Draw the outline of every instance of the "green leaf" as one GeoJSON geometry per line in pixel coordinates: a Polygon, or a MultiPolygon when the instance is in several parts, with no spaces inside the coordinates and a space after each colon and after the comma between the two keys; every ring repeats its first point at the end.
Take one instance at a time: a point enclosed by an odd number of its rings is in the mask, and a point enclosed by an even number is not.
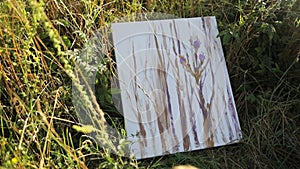
{"type": "Polygon", "coordinates": [[[62,38],[63,41],[68,48],[71,47],[71,42],[68,38],[67,36],[63,35],[62,38]]]}

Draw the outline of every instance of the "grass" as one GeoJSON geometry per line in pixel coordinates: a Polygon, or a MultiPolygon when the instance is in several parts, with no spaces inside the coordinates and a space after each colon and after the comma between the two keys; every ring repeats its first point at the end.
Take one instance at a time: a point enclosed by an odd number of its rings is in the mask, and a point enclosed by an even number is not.
{"type": "MultiPolygon", "coordinates": [[[[184,164],[189,164],[204,168],[297,168],[300,160],[300,123],[299,119],[300,91],[299,65],[300,49],[300,2],[295,0],[270,0],[238,1],[232,0],[174,1],[170,2],[165,0],[156,1],[126,0],[105,1],[89,0],[84,1],[54,0],[44,1],[28,0],[5,0],[0,3],[0,144],[0,168],[170,168],[175,165],[184,164]],[[76,75],[72,74],[77,54],[90,39],[94,32],[121,18],[134,19],[140,12],[160,12],[181,17],[192,17],[212,15],[216,16],[225,54],[243,133],[243,140],[239,143],[233,145],[137,161],[111,154],[107,148],[98,145],[88,134],[92,131],[98,135],[106,145],[119,144],[126,148],[126,143],[112,143],[105,132],[86,125],[79,121],[72,100],[72,85],[82,92],[91,92],[81,87],[85,79],[80,77],[80,70],[76,75]]],[[[103,62],[103,70],[98,72],[96,97],[87,96],[84,103],[95,116],[100,115],[96,123],[101,129],[106,127],[105,123],[115,124],[119,130],[120,136],[124,135],[122,128],[122,123],[118,121],[118,116],[111,104],[111,97],[108,90],[111,86],[111,79],[114,74],[114,59],[112,53],[107,53],[103,62]]],[[[123,152],[117,149],[118,154],[123,152]]]]}

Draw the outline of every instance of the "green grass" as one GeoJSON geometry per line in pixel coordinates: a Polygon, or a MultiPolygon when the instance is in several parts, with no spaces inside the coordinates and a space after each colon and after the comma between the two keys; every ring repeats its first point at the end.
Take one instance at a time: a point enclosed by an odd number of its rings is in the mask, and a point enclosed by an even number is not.
{"type": "MultiPolygon", "coordinates": [[[[0,145],[0,168],[170,168],[175,165],[184,164],[191,164],[201,168],[297,168],[300,160],[300,66],[299,62],[300,52],[300,2],[295,0],[223,0],[182,1],[124,0],[107,1],[87,0],[74,1],[66,0],[50,0],[45,2],[33,0],[5,0],[0,2],[0,145]],[[76,77],[72,73],[78,53],[93,35],[95,31],[107,26],[112,22],[125,17],[129,20],[139,20],[135,17],[142,12],[161,12],[179,17],[216,16],[235,98],[243,134],[242,142],[233,145],[136,161],[131,158],[124,158],[110,153],[110,149],[99,145],[90,137],[86,135],[92,131],[96,133],[107,146],[114,144],[103,131],[80,123],[72,103],[72,82],[79,92],[90,92],[82,87],[83,81],[75,81],[82,72],[78,71],[76,77]]],[[[122,137],[122,124],[116,115],[116,110],[111,104],[110,87],[115,67],[113,53],[106,53],[102,71],[98,72],[96,97],[92,99],[87,96],[83,103],[87,105],[99,105],[98,109],[88,106],[94,116],[100,117],[95,123],[101,129],[106,127],[105,123],[114,124],[122,137]]],[[[120,143],[125,149],[127,143],[120,143]]],[[[123,153],[119,149],[116,153],[123,153]]]]}

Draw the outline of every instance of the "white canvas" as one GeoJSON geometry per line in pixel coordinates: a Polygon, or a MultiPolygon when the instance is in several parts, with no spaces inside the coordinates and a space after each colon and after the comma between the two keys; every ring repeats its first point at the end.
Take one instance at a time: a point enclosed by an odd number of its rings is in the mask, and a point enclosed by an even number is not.
{"type": "Polygon", "coordinates": [[[203,17],[199,18],[192,18],[163,20],[123,23],[112,23],[113,36],[120,89],[127,137],[131,141],[130,148],[131,152],[139,159],[175,153],[231,144],[241,139],[241,131],[224,57],[220,40],[217,36],[218,31],[215,17],[203,17]]]}

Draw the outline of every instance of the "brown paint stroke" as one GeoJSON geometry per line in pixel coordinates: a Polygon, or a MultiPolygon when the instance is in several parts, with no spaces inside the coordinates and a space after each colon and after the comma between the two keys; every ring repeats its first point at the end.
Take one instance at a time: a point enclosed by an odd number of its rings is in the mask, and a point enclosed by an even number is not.
{"type": "MultiPolygon", "coordinates": [[[[166,140],[164,134],[164,122],[162,118],[159,113],[159,111],[155,105],[154,103],[154,105],[156,110],[158,123],[159,132],[161,137],[162,148],[163,152],[166,152],[167,151],[166,140]]],[[[159,45],[156,32],[154,30],[154,37],[156,48],[157,53],[160,59],[162,58],[160,51],[159,45]]],[[[157,71],[158,75],[159,75],[161,70],[158,69],[157,71]]],[[[161,63],[158,63],[158,67],[161,67],[160,64],[161,63]]],[[[159,103],[161,103],[161,101],[156,101],[159,103]]],[[[159,85],[159,84],[160,83],[156,84],[159,85]]]]}
{"type": "MultiPolygon", "coordinates": [[[[180,87],[181,83],[180,85],[179,76],[176,81],[176,87],[178,100],[180,116],[181,128],[182,132],[183,144],[184,150],[187,151],[190,149],[190,140],[187,129],[186,127],[187,127],[186,113],[185,110],[184,105],[181,94],[180,87]]],[[[177,72],[177,75],[179,75],[179,70],[177,58],[175,60],[175,64],[177,72]]]]}
{"type": "MultiPolygon", "coordinates": [[[[175,138],[170,141],[173,143],[169,143],[167,144],[172,145],[173,150],[179,150],[178,139],[176,135],[174,126],[173,122],[174,122],[172,113],[171,109],[169,109],[170,104],[167,103],[169,98],[165,98],[167,92],[168,93],[166,77],[167,76],[165,68],[166,65],[165,60],[166,57],[164,51],[166,50],[160,50],[162,51],[160,57],[158,65],[158,76],[160,80],[159,81],[159,87],[164,93],[164,94],[160,100],[157,100],[157,102],[161,101],[161,102],[164,107],[162,118],[165,123],[163,124],[164,128],[164,132],[168,132],[166,133],[170,138],[174,137],[175,138]]],[[[166,37],[163,37],[163,40],[165,43],[166,46],[166,37]]],[[[163,49],[164,47],[162,44],[161,48],[163,49]]]]}
{"type": "Polygon", "coordinates": [[[176,39],[177,39],[177,41],[178,53],[176,54],[181,55],[181,47],[179,37],[177,31],[175,20],[173,20],[173,27],[176,39]]]}
{"type": "MultiPolygon", "coordinates": [[[[213,66],[211,60],[209,60],[210,70],[212,82],[211,84],[212,86],[212,92],[210,100],[208,104],[209,113],[206,120],[206,125],[205,125],[208,131],[207,135],[208,137],[207,143],[208,147],[213,147],[214,145],[214,133],[213,129],[212,114],[210,113],[214,113],[210,110],[212,109],[213,102],[215,95],[214,84],[215,86],[215,78],[213,70],[213,66]]],[[[209,43],[207,42],[211,42],[210,36],[208,36],[208,39],[206,43],[207,46],[206,46],[208,54],[208,56],[213,57],[212,54],[212,49],[209,43]]],[[[210,25],[210,19],[208,18],[205,19],[208,29],[205,29],[209,31],[208,35],[209,34],[210,35],[211,26],[210,25]]],[[[206,35],[207,37],[207,32],[206,35]]]]}
{"type": "MultiPolygon", "coordinates": [[[[156,134],[155,130],[156,125],[155,124],[152,120],[152,113],[150,112],[148,113],[147,114],[147,120],[150,120],[149,124],[150,134],[152,139],[152,143],[154,143],[155,143],[155,138],[156,134]],[[153,126],[154,124],[154,128],[153,126]]],[[[148,71],[148,70],[146,71],[145,72],[145,76],[146,80],[145,78],[147,84],[149,84],[150,90],[151,91],[153,91],[153,87],[151,86],[155,86],[155,84],[154,80],[150,80],[146,75],[148,71]]],[[[154,104],[153,103],[153,102],[150,97],[151,96],[146,96],[149,98],[145,104],[146,104],[146,110],[150,110],[150,103],[154,104]]],[[[155,150],[156,145],[154,144],[153,145],[153,149],[155,150]]],[[[150,71],[150,75],[152,75],[152,71],[151,71],[152,69],[149,70],[150,71]]],[[[148,46],[149,48],[150,50],[150,46],[148,46]]],[[[146,63],[145,66],[146,68],[146,63]]]]}
{"type": "MultiPolygon", "coordinates": [[[[145,138],[146,138],[146,131],[143,125],[143,123],[138,103],[139,103],[138,91],[137,76],[134,76],[134,88],[135,94],[134,94],[137,107],[137,114],[138,124],[140,129],[138,138],[139,138],[140,147],[141,151],[141,156],[143,157],[145,155],[145,151],[144,147],[148,146],[147,145],[147,142],[145,138]]],[[[132,50],[134,65],[134,72],[137,73],[136,55],[135,54],[134,44],[132,44],[132,50]]]]}
{"type": "MultiPolygon", "coordinates": [[[[203,96],[203,90],[202,92],[204,80],[201,81],[200,79],[199,84],[199,103],[201,110],[202,108],[203,117],[204,137],[206,139],[204,142],[207,147],[212,147],[214,146],[213,131],[212,132],[213,127],[211,113],[211,108],[214,96],[214,90],[213,86],[212,87],[212,94],[209,102],[207,104],[203,96]]],[[[208,27],[210,28],[209,24],[210,18],[206,17],[204,18],[202,18],[202,25],[204,30],[205,36],[205,47],[207,51],[207,57],[209,64],[210,68],[210,72],[212,81],[212,84],[213,85],[215,84],[215,79],[213,70],[211,69],[212,67],[211,59],[212,55],[210,44],[209,42],[210,38],[208,35],[207,28],[208,27]]]]}
{"type": "MultiPolygon", "coordinates": [[[[166,57],[163,56],[164,63],[162,64],[166,67],[164,67],[164,71],[160,72],[162,73],[162,79],[161,77],[162,83],[162,87],[163,85],[164,90],[163,90],[166,96],[166,103],[163,104],[168,106],[166,107],[165,111],[165,114],[169,113],[169,118],[171,125],[171,131],[174,138],[172,146],[173,146],[173,151],[175,152],[179,151],[179,143],[175,128],[174,123],[174,119],[172,109],[170,94],[168,86],[167,77],[168,65],[167,66],[165,61],[166,57]]],[[[163,36],[163,46],[164,50],[163,51],[169,51],[167,43],[167,37],[165,36],[163,36]]],[[[167,52],[167,58],[170,60],[170,52],[167,52]]],[[[162,31],[162,35],[166,35],[165,34],[163,27],[161,25],[162,31]]],[[[162,55],[164,55],[164,54],[162,51],[162,55]]],[[[168,64],[170,63],[170,61],[169,60],[168,64]]],[[[170,127],[169,125],[168,128],[170,127]]],[[[165,103],[165,100],[164,101],[165,103]]]]}
{"type": "MultiPolygon", "coordinates": [[[[193,103],[194,93],[194,89],[192,85],[192,83],[190,83],[191,95],[188,95],[188,99],[190,112],[190,121],[192,124],[192,132],[193,134],[196,147],[199,147],[200,145],[198,135],[196,123],[196,119],[195,115],[197,114],[193,108],[192,101],[193,103]]],[[[187,83],[187,77],[185,73],[185,79],[187,83]]],[[[186,85],[187,89],[188,92],[188,85],[186,85]]]]}
{"type": "MultiPolygon", "coordinates": [[[[184,105],[182,99],[179,98],[182,96],[178,93],[178,99],[180,99],[179,101],[180,109],[180,114],[182,115],[181,122],[183,141],[183,146],[185,151],[188,151],[189,150],[191,145],[190,146],[191,142],[190,144],[190,139],[188,131],[186,127],[187,126],[186,113],[184,105]]],[[[177,88],[177,92],[179,89],[180,88],[177,88]]]]}
{"type": "Polygon", "coordinates": [[[202,81],[200,81],[199,88],[199,102],[198,102],[200,107],[202,111],[203,119],[204,136],[204,139],[208,139],[204,141],[204,142],[207,147],[212,147],[213,145],[212,139],[210,137],[211,125],[210,113],[206,106],[207,105],[203,96],[203,86],[204,80],[202,81]]]}
{"type": "MultiPolygon", "coordinates": [[[[187,151],[189,150],[191,145],[190,140],[189,134],[187,128],[187,122],[185,109],[183,100],[182,99],[180,88],[181,83],[180,85],[179,76],[176,81],[177,95],[178,99],[181,118],[181,125],[183,142],[183,146],[185,151],[187,151]]],[[[179,40],[179,37],[177,31],[175,20],[173,20],[173,27],[176,39],[177,39],[177,44],[178,50],[177,55],[181,55],[181,44],[179,40]]],[[[176,57],[175,64],[177,71],[177,75],[180,75],[179,70],[177,58],[176,57]]],[[[174,44],[173,44],[174,46],[176,45],[174,44]]]]}
{"type": "MultiPolygon", "coordinates": [[[[166,92],[165,86],[167,86],[164,84],[166,77],[164,72],[166,72],[165,67],[164,68],[165,63],[163,59],[164,57],[164,50],[161,50],[161,52],[159,56],[159,60],[157,66],[158,67],[157,71],[157,75],[159,79],[158,82],[158,88],[165,92],[166,92]]],[[[165,119],[163,120],[166,122],[165,125],[166,128],[164,129],[168,129],[170,126],[170,120],[168,112],[166,110],[168,110],[164,108],[164,113],[163,115],[165,119]]],[[[159,101],[158,99],[156,103],[161,104],[165,107],[167,105],[165,99],[165,97],[161,96],[159,101]]]]}

